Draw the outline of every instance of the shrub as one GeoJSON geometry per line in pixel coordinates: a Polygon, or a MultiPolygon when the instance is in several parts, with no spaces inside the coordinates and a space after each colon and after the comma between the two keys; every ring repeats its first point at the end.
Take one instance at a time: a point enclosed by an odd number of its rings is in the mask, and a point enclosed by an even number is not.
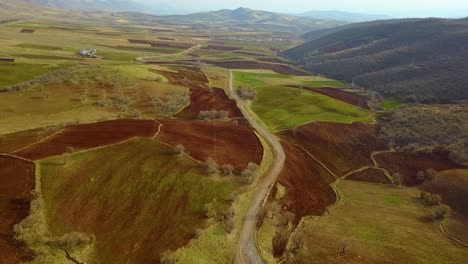
{"type": "Polygon", "coordinates": [[[420,198],[426,205],[433,206],[438,205],[442,203],[442,199],[441,195],[431,193],[427,192],[421,192],[420,194],[420,198]]]}
{"type": "Polygon", "coordinates": [[[255,174],[259,167],[258,165],[252,162],[249,162],[249,163],[246,167],[242,172],[241,174],[242,178],[242,182],[245,184],[251,184],[254,180],[255,174]]]}
{"type": "Polygon", "coordinates": [[[204,205],[203,210],[203,214],[208,218],[215,218],[216,216],[216,212],[215,207],[213,203],[208,203],[204,205]]]}
{"type": "Polygon", "coordinates": [[[252,89],[252,88],[245,86],[241,86],[237,89],[237,93],[241,99],[246,100],[256,100],[256,90],[252,89]]]}
{"type": "Polygon", "coordinates": [[[434,169],[430,168],[426,170],[425,177],[426,180],[430,181],[434,180],[437,176],[438,172],[434,169]]]}
{"type": "Polygon", "coordinates": [[[185,147],[182,145],[180,144],[176,146],[175,149],[175,154],[181,155],[185,153],[185,147]]]}
{"type": "Polygon", "coordinates": [[[346,239],[342,239],[338,242],[339,254],[342,255],[346,255],[351,249],[351,245],[352,245],[350,240],[346,239]]]}
{"type": "Polygon", "coordinates": [[[435,221],[441,221],[447,218],[451,213],[451,208],[447,205],[442,205],[435,207],[432,213],[432,219],[435,221]]]}
{"type": "Polygon", "coordinates": [[[162,251],[160,260],[161,264],[174,264],[176,263],[176,259],[171,250],[167,250],[163,252],[162,251]]]}
{"type": "Polygon", "coordinates": [[[219,167],[219,166],[216,161],[212,158],[210,157],[205,163],[206,169],[209,174],[218,174],[220,172],[219,167]]]}
{"type": "Polygon", "coordinates": [[[229,114],[229,112],[228,111],[220,110],[209,110],[203,111],[204,110],[200,111],[198,116],[200,120],[224,120],[228,118],[229,114]]]}
{"type": "Polygon", "coordinates": [[[233,166],[229,164],[224,164],[226,165],[221,166],[221,173],[224,175],[231,176],[233,174],[233,170],[234,170],[233,166]]]}
{"type": "Polygon", "coordinates": [[[230,233],[234,230],[235,226],[235,212],[232,206],[230,208],[226,214],[225,214],[223,222],[224,226],[224,229],[229,233],[230,233]]]}

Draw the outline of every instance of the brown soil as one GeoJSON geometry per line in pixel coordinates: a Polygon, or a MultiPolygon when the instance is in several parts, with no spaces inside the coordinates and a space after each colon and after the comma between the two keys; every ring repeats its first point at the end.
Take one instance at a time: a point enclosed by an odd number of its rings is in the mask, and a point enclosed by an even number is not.
{"type": "Polygon", "coordinates": [[[17,132],[1,136],[0,141],[0,153],[10,153],[18,150],[34,143],[48,136],[54,132],[45,129],[39,128],[25,131],[17,132]]]}
{"type": "Polygon", "coordinates": [[[298,220],[307,215],[320,215],[324,213],[327,207],[335,201],[336,196],[330,184],[335,181],[335,177],[326,170],[317,162],[299,147],[285,141],[281,141],[286,154],[286,160],[285,165],[278,181],[286,187],[286,194],[282,201],[289,211],[293,212],[298,220]]]}
{"type": "Polygon", "coordinates": [[[146,40],[136,39],[128,39],[129,43],[138,44],[150,44],[150,41],[146,40]]]}
{"type": "Polygon", "coordinates": [[[13,58],[0,58],[0,62],[13,62],[16,60],[13,58]]]}
{"type": "Polygon", "coordinates": [[[72,147],[74,151],[92,148],[113,144],[134,137],[151,137],[158,131],[158,124],[152,120],[143,120],[122,119],[118,120],[108,121],[90,124],[78,125],[69,126],[46,140],[33,145],[25,149],[15,153],[15,155],[33,160],[37,160],[52,156],[59,155],[67,152],[67,148],[72,147]]]}
{"type": "Polygon", "coordinates": [[[307,76],[311,75],[311,74],[302,70],[296,69],[284,64],[261,63],[256,61],[210,61],[211,64],[221,67],[231,69],[268,69],[276,72],[280,74],[290,75],[303,76],[307,76]]]}
{"type": "Polygon", "coordinates": [[[209,50],[224,51],[233,51],[243,49],[240,47],[232,47],[220,45],[209,45],[205,48],[202,49],[206,49],[209,50]]]}
{"type": "Polygon", "coordinates": [[[438,171],[448,170],[451,169],[466,168],[465,166],[459,165],[452,162],[448,159],[447,153],[436,152],[432,153],[427,153],[417,152],[413,153],[405,152],[394,152],[390,153],[383,153],[375,155],[375,158],[379,164],[379,166],[388,170],[392,173],[399,173],[402,178],[402,183],[408,186],[414,186],[419,185],[423,182],[416,178],[417,171],[424,171],[427,169],[432,168],[438,171]]]}
{"type": "Polygon", "coordinates": [[[200,111],[211,110],[220,110],[229,111],[229,118],[237,118],[243,116],[241,112],[237,106],[236,102],[228,97],[223,89],[214,88],[210,90],[208,89],[191,89],[190,92],[191,104],[187,107],[177,114],[177,117],[185,119],[198,119],[198,115],[200,111]]]}
{"type": "Polygon", "coordinates": [[[157,38],[161,40],[174,41],[175,39],[174,38],[160,37],[157,38]]]}
{"type": "Polygon", "coordinates": [[[190,43],[174,42],[153,41],[150,41],[149,44],[153,47],[166,47],[183,49],[187,49],[193,46],[195,46],[194,45],[190,43]]]}
{"type": "Polygon", "coordinates": [[[236,53],[239,54],[252,56],[261,57],[267,56],[268,55],[260,54],[259,54],[251,52],[238,51],[234,53],[236,53]]]}
{"type": "Polygon", "coordinates": [[[151,32],[156,33],[160,33],[171,32],[175,32],[174,30],[166,29],[150,29],[151,32]]]}
{"type": "Polygon", "coordinates": [[[355,93],[345,91],[335,88],[316,88],[300,86],[292,85],[290,87],[302,89],[325,95],[338,100],[357,106],[364,109],[370,109],[367,103],[365,98],[355,93]]]}
{"type": "Polygon", "coordinates": [[[268,58],[257,58],[258,61],[266,62],[279,63],[287,63],[286,61],[276,58],[270,58],[266,57],[268,58]]]}
{"type": "Polygon", "coordinates": [[[301,146],[323,163],[334,173],[339,177],[345,174],[358,169],[364,166],[374,166],[373,162],[371,158],[371,153],[377,150],[385,150],[386,146],[385,142],[377,137],[377,126],[360,123],[344,124],[321,122],[313,122],[293,129],[280,132],[281,137],[291,142],[301,146]]]}
{"type": "MultiPolygon", "coordinates": [[[[286,187],[286,193],[281,202],[286,210],[294,213],[296,217],[295,224],[298,224],[301,218],[308,215],[321,215],[326,211],[328,206],[335,202],[336,195],[330,184],[335,181],[335,177],[332,175],[310,156],[299,147],[285,141],[282,142],[286,157],[286,161],[279,179],[279,183],[286,187]]],[[[278,232],[273,240],[273,253],[276,258],[281,257],[284,253],[290,236],[290,232],[278,232]]]]}
{"type": "Polygon", "coordinates": [[[8,156],[0,155],[0,243],[0,253],[1,263],[19,263],[32,259],[32,253],[19,243],[13,239],[14,234],[13,231],[14,225],[22,221],[29,213],[31,194],[35,187],[35,180],[34,175],[35,167],[34,163],[17,158],[8,156]]]}
{"type": "Polygon", "coordinates": [[[249,162],[260,164],[263,154],[263,148],[258,138],[248,125],[241,123],[237,125],[227,121],[217,121],[215,122],[209,121],[162,120],[162,129],[156,138],[173,146],[176,146],[180,144],[184,146],[188,154],[198,160],[205,161],[210,157],[216,160],[219,165],[230,164],[235,167],[235,172],[239,173],[246,167],[249,162]]]}
{"type": "Polygon", "coordinates": [[[392,181],[386,176],[384,171],[382,169],[374,168],[366,168],[368,169],[350,174],[346,179],[347,180],[366,182],[371,183],[388,184],[392,184],[392,181]]]}
{"type": "Polygon", "coordinates": [[[23,29],[19,32],[24,33],[33,33],[36,31],[33,29],[23,29]]]}

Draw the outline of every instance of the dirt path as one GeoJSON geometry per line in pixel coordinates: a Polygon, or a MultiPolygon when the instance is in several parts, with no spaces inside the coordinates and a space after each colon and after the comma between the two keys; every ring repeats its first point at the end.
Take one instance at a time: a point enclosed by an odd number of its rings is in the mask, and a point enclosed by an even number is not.
{"type": "Polygon", "coordinates": [[[172,54],[164,54],[155,56],[139,57],[134,60],[145,63],[152,59],[156,58],[160,58],[174,56],[184,55],[189,54],[201,48],[202,44],[198,44],[194,46],[182,51],[178,53],[172,54]]]}
{"type": "Polygon", "coordinates": [[[252,117],[247,109],[246,104],[238,95],[235,91],[233,85],[233,75],[232,70],[229,70],[229,88],[231,97],[236,100],[238,106],[241,111],[250,124],[265,141],[271,146],[273,153],[273,163],[264,176],[262,182],[259,183],[255,191],[254,197],[246,216],[240,234],[238,243],[236,248],[235,259],[235,264],[259,264],[263,262],[256,245],[255,237],[256,229],[256,223],[262,203],[266,196],[270,191],[272,187],[276,182],[283,168],[285,160],[285,154],[281,144],[278,138],[263,127],[252,117]]]}

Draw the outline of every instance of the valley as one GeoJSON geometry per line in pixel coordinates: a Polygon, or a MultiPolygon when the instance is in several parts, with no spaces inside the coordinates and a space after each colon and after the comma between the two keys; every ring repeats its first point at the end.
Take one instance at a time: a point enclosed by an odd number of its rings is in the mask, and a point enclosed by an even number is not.
{"type": "MultiPolygon", "coordinates": [[[[347,63],[351,55],[393,39],[387,38],[362,41],[352,36],[342,41],[340,34],[351,35],[356,24],[340,21],[299,17],[243,8],[177,16],[160,16],[130,12],[71,11],[35,6],[28,1],[19,1],[17,6],[2,2],[0,33],[0,255],[3,263],[160,263],[164,264],[285,263],[462,263],[468,256],[468,219],[466,204],[468,178],[465,86],[443,87],[415,92],[419,105],[407,98],[413,90],[400,91],[399,81],[386,83],[367,72],[351,72],[365,69],[347,63]],[[320,32],[317,40],[304,38],[305,32],[320,32]],[[95,56],[83,56],[81,50],[96,50],[95,56]],[[435,96],[448,104],[432,104],[435,96]]],[[[457,20],[447,23],[447,27],[465,23],[457,20]]],[[[433,86],[434,80],[423,79],[433,86]]]]}

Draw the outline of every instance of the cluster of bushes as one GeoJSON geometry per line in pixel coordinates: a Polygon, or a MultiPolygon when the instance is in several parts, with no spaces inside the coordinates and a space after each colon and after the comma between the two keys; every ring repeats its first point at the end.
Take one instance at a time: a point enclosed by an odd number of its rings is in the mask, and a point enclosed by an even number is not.
{"type": "Polygon", "coordinates": [[[237,94],[244,100],[256,100],[256,96],[257,96],[256,92],[253,88],[245,86],[240,86],[237,90],[237,94]]]}
{"type": "Polygon", "coordinates": [[[421,192],[420,194],[420,198],[425,205],[433,207],[431,218],[434,221],[441,221],[447,218],[451,213],[451,208],[447,205],[442,203],[443,201],[442,196],[437,194],[426,192],[421,192]]]}
{"type": "Polygon", "coordinates": [[[204,110],[200,111],[198,116],[200,120],[224,120],[228,119],[229,115],[229,112],[224,110],[207,110],[203,111],[204,110]]]}
{"type": "MultiPolygon", "coordinates": [[[[210,157],[205,162],[205,169],[208,174],[219,174],[227,176],[232,176],[234,173],[234,167],[230,164],[225,164],[220,166],[214,159],[210,157]]],[[[241,175],[241,182],[245,184],[251,184],[254,180],[256,173],[260,166],[252,162],[249,162],[245,169],[241,172],[240,177],[241,175]]]]}
{"type": "Polygon", "coordinates": [[[440,150],[449,152],[449,158],[454,162],[461,164],[468,163],[468,122],[465,121],[468,114],[468,106],[423,106],[402,108],[390,113],[383,114],[378,117],[378,121],[380,126],[380,136],[389,142],[389,147],[399,150],[406,151],[415,151],[419,150],[426,151],[440,150]]]}
{"type": "Polygon", "coordinates": [[[183,108],[190,104],[190,92],[186,92],[181,94],[177,93],[170,94],[165,96],[154,96],[151,101],[153,105],[155,114],[161,114],[166,117],[169,118],[175,115],[179,111],[183,108]]]}

